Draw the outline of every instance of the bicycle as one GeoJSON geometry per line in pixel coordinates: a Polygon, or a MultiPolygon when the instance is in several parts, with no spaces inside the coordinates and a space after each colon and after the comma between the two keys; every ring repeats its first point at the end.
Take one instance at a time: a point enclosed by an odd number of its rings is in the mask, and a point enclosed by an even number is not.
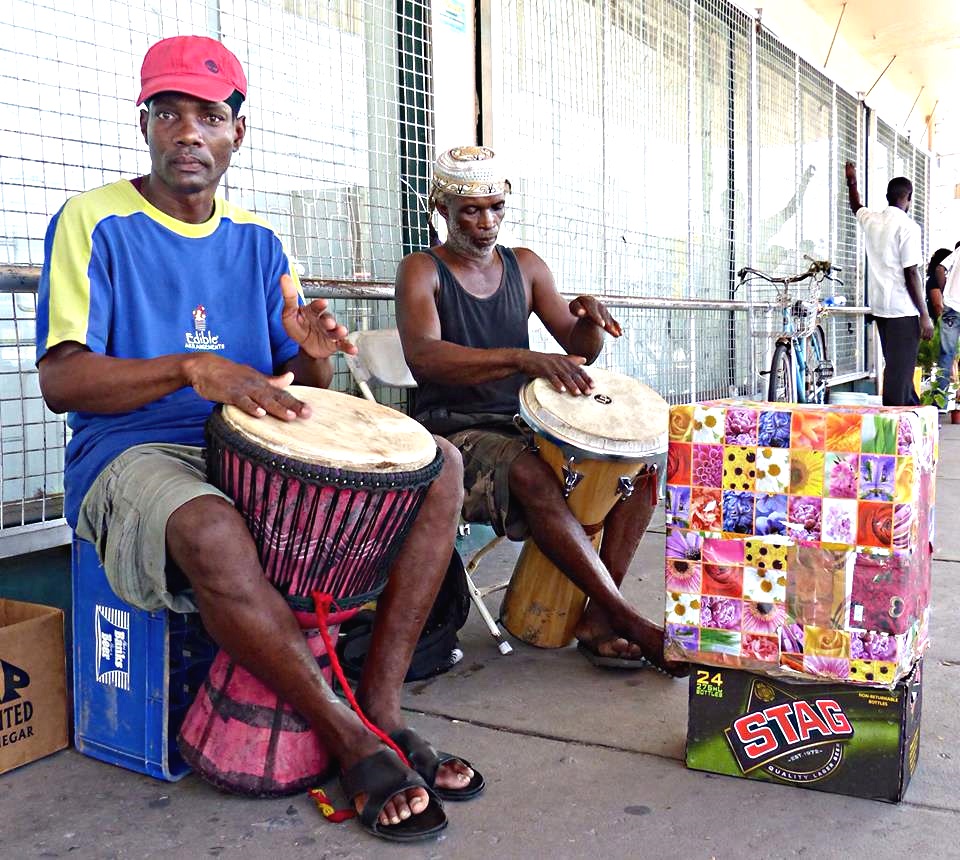
{"type": "Polygon", "coordinates": [[[831,297],[821,302],[821,285],[824,279],[843,284],[834,274],[842,270],[828,262],[805,257],[811,262],[807,270],[794,275],[777,277],[747,266],[739,270],[737,289],[742,285],[763,281],[774,286],[774,297],[765,303],[751,299],[751,335],[766,339],[774,338],[774,349],[768,370],[760,373],[769,376],[767,399],[774,402],[827,403],[829,398],[828,380],[834,376],[834,367],[827,355],[825,331],[818,321],[827,307],[843,304],[843,297],[831,297]],[[789,286],[810,280],[810,294],[803,298],[791,297],[789,286]],[[779,323],[774,322],[779,313],[779,323]],[[773,311],[774,321],[769,317],[773,311]]]}

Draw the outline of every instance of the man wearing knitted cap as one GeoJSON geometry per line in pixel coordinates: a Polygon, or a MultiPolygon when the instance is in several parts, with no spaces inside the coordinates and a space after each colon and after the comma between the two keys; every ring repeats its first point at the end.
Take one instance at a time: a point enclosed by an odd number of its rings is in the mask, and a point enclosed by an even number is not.
{"type": "Polygon", "coordinates": [[[599,556],[565,502],[560,483],[547,463],[537,456],[528,438],[513,425],[521,387],[532,377],[547,378],[558,391],[579,397],[593,390],[586,366],[598,356],[606,334],[619,338],[621,327],[597,298],[585,294],[568,303],[559,294],[548,266],[531,250],[497,245],[508,185],[492,151],[483,147],[459,147],[441,154],[435,165],[431,204],[446,221],[448,237],[440,247],[406,256],[396,278],[397,318],[405,356],[417,381],[416,417],[435,433],[442,433],[459,448],[464,459],[465,493],[463,515],[468,522],[489,522],[499,534],[518,539],[530,536],[545,555],[591,599],[576,631],[580,651],[595,665],[632,669],[651,664],[671,674],[686,674],[688,666],[663,660],[663,630],[639,615],[618,590],[653,512],[650,492],[636,492],[616,505],[605,520],[599,556]],[[529,349],[528,318],[535,313],[565,351],[559,355],[529,349]]]}
{"type": "Polygon", "coordinates": [[[215,39],[187,36],[163,40],[148,50],[142,66],[140,127],[152,157],[150,174],[80,194],[68,201],[52,220],[47,233],[37,319],[37,355],[42,393],[51,410],[68,413],[73,435],[65,457],[66,517],[78,534],[96,546],[112,588],[126,601],[146,610],[200,611],[205,627],[225,652],[302,715],[337,761],[365,827],[385,838],[407,841],[437,834],[447,824],[440,797],[467,799],[483,788],[483,779],[461,760],[440,755],[403,725],[399,692],[415,645],[450,558],[462,491],[459,454],[443,440],[444,468],[427,493],[416,523],[393,562],[357,697],[367,716],[395,739],[424,777],[413,771],[329,690],[289,606],[265,578],[254,542],[233,502],[205,480],[204,425],[215,403],[230,404],[257,419],[268,414],[286,423],[309,419],[309,407],[286,390],[292,382],[326,388],[332,378],[331,357],[338,350],[350,351],[345,330],[318,300],[304,305],[296,276],[278,235],[264,221],[215,195],[218,183],[245,137],[245,120],[238,112],[246,94],[247,82],[238,59],[215,39]]]}

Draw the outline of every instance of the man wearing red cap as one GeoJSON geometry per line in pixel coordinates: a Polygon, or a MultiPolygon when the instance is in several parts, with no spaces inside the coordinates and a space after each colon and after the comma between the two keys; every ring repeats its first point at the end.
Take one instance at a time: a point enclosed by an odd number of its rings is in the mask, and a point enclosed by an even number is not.
{"type": "MultiPolygon", "coordinates": [[[[231,404],[254,416],[271,415],[288,422],[308,417],[308,407],[286,391],[291,382],[326,387],[332,378],[331,357],[338,350],[351,351],[345,332],[320,300],[303,305],[296,275],[276,233],[265,222],[214,194],[221,178],[245,138],[245,119],[237,114],[248,87],[239,60],[217,40],[188,36],[166,39],[151,47],[143,61],[140,126],[151,155],[151,173],[130,181],[122,180],[70,199],[54,217],[47,232],[37,320],[37,358],[43,397],[54,412],[68,411],[72,432],[65,468],[66,516],[78,535],[96,544],[112,587],[125,600],[147,610],[199,608],[204,624],[221,647],[309,721],[337,760],[366,826],[386,838],[413,839],[436,834],[447,824],[439,796],[462,800],[479,793],[483,780],[463,760],[442,758],[421,740],[412,759],[431,784],[401,763],[328,688],[287,603],[264,576],[253,540],[232,501],[205,480],[203,429],[214,403],[231,404]],[[383,767],[370,780],[371,758],[383,767]]],[[[399,691],[414,647],[450,557],[461,496],[462,475],[458,453],[441,440],[446,465],[428,492],[415,525],[392,565],[358,698],[370,719],[391,734],[403,733],[399,691]]]]}

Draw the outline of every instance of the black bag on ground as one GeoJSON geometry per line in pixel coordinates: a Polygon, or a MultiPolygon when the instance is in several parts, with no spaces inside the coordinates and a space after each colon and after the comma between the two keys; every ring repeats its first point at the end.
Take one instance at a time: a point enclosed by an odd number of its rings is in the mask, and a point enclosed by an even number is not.
{"type": "MultiPolygon", "coordinates": [[[[442,584],[415,649],[405,682],[420,680],[446,672],[462,658],[457,632],[465,623],[469,613],[470,599],[463,562],[458,552],[454,549],[442,584]]],[[[337,654],[346,676],[352,680],[359,680],[370,643],[375,612],[366,609],[342,626],[337,646],[337,654]]]]}

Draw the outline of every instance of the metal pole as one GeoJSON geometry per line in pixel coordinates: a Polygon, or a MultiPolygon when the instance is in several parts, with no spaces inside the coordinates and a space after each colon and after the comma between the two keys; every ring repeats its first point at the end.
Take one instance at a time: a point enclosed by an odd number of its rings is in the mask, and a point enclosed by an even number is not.
{"type": "MultiPolygon", "coordinates": [[[[700,299],[634,296],[614,294],[600,294],[599,298],[607,305],[619,308],[683,310],[688,311],[736,311],[745,312],[751,308],[770,309],[778,306],[770,302],[753,302],[740,300],[700,299]]],[[[311,298],[393,301],[394,297],[394,286],[385,282],[365,282],[358,284],[339,281],[305,278],[301,281],[306,297],[311,298]]],[[[0,265],[0,293],[36,293],[39,285],[40,268],[34,266],[0,265]]],[[[869,312],[869,308],[854,306],[830,308],[830,314],[863,314],[869,312]]],[[[564,292],[560,295],[569,302],[582,292],[564,292]]]]}

